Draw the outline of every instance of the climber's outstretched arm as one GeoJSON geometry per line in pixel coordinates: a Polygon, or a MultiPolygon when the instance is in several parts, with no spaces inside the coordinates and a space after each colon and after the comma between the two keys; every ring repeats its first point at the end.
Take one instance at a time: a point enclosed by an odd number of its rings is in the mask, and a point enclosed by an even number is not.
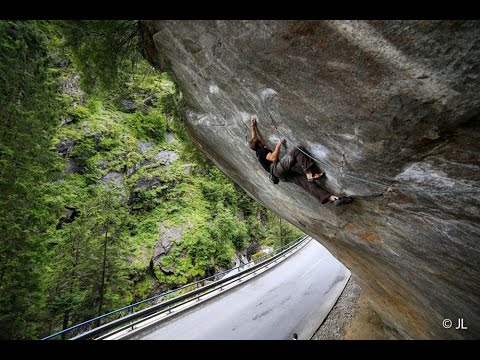
{"type": "Polygon", "coordinates": [[[252,126],[251,131],[251,138],[253,141],[253,139],[258,137],[258,134],[256,126],[256,116],[253,115],[251,118],[251,122],[252,126]]]}
{"type": "Polygon", "coordinates": [[[266,144],[265,140],[263,138],[257,128],[257,119],[255,115],[252,115],[251,120],[252,125],[251,134],[252,140],[256,138],[257,139],[258,139],[262,146],[265,146],[266,144]]]}

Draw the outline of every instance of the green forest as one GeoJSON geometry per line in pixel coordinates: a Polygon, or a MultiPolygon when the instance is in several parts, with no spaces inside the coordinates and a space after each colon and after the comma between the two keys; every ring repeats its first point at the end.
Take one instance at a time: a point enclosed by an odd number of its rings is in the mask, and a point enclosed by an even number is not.
{"type": "Polygon", "coordinates": [[[182,119],[182,95],[172,78],[149,65],[141,56],[140,23],[133,21],[2,21],[0,25],[0,299],[0,339],[38,339],[83,321],[233,267],[242,258],[251,259],[264,245],[275,248],[301,235],[300,231],[248,197],[243,190],[226,177],[192,145],[182,119]]]}

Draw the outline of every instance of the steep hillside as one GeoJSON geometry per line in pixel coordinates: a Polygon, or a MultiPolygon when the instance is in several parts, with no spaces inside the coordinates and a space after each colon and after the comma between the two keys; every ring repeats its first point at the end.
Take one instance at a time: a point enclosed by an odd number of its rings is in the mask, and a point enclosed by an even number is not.
{"type": "Polygon", "coordinates": [[[300,235],[300,231],[251,199],[195,149],[178,120],[177,103],[181,95],[167,75],[153,70],[141,57],[133,39],[125,29],[136,31],[136,22],[127,20],[95,21],[20,21],[0,20],[0,168],[0,339],[38,339],[98,315],[208,276],[258,255],[261,246],[276,247],[300,235]],[[123,54],[129,38],[133,42],[131,58],[120,68],[113,52],[123,54]],[[68,40],[66,28],[77,37],[68,40]]]}
{"type": "Polygon", "coordinates": [[[198,153],[175,123],[177,94],[174,84],[169,79],[154,72],[145,64],[140,64],[136,74],[119,95],[110,101],[90,99],[77,87],[78,76],[72,67],[62,68],[66,110],[53,143],[57,152],[64,157],[66,164],[61,179],[53,185],[66,210],[50,239],[54,260],[51,271],[49,308],[52,326],[61,322],[55,318],[63,318],[74,323],[202,278],[231,267],[240,261],[246,261],[262,244],[276,246],[302,233],[287,223],[280,223],[273,214],[255,203],[198,153]]]}

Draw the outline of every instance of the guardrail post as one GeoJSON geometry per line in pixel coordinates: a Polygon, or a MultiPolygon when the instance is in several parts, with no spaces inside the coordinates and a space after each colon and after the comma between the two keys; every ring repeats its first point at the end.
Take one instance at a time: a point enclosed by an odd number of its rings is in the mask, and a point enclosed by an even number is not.
{"type": "MultiPolygon", "coordinates": [[[[129,310],[131,311],[129,312],[133,314],[134,310],[133,312],[133,306],[131,306],[129,310]]],[[[131,330],[134,330],[134,326],[132,322],[131,330]]]]}

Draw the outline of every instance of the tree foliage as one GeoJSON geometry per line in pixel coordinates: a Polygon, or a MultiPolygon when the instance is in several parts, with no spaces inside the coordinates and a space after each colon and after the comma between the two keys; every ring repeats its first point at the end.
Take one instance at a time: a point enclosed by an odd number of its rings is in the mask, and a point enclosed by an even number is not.
{"type": "Polygon", "coordinates": [[[56,220],[59,208],[55,198],[48,198],[48,188],[43,186],[46,180],[54,176],[54,159],[56,155],[50,149],[50,141],[56,125],[55,77],[49,68],[51,61],[48,50],[48,23],[41,21],[0,21],[0,200],[0,233],[2,237],[0,244],[0,338],[29,338],[33,330],[29,324],[35,317],[42,290],[41,275],[45,261],[45,229],[56,220]]]}
{"type": "Polygon", "coordinates": [[[49,286],[50,291],[48,295],[47,307],[50,329],[54,328],[62,324],[63,329],[74,324],[102,314],[105,308],[109,309],[123,304],[122,299],[127,288],[127,276],[124,265],[126,256],[124,231],[127,211],[121,200],[122,196],[116,190],[99,187],[92,188],[87,201],[81,204],[77,210],[79,215],[73,222],[66,224],[55,234],[56,248],[52,255],[54,261],[50,267],[49,286]]]}
{"type": "Polygon", "coordinates": [[[64,36],[66,47],[77,68],[82,74],[81,82],[84,88],[88,93],[93,94],[103,91],[118,88],[128,81],[134,71],[135,64],[140,60],[140,42],[138,22],[131,20],[73,20],[69,21],[60,21],[56,23],[64,36]]]}
{"type": "Polygon", "coordinates": [[[239,220],[238,218],[234,216],[229,208],[225,208],[222,203],[217,203],[216,215],[211,227],[210,232],[213,238],[219,243],[223,243],[227,242],[233,244],[237,250],[243,250],[248,244],[248,240],[247,227],[244,221],[239,220]]]}
{"type": "Polygon", "coordinates": [[[278,231],[273,215],[251,199],[199,153],[192,144],[178,120],[177,103],[182,96],[165,74],[158,74],[144,62],[137,62],[137,22],[131,21],[0,21],[0,258],[0,339],[35,339],[165,290],[200,279],[231,266],[236,252],[244,252],[251,242],[261,242],[276,246],[278,234],[285,234],[283,227],[278,231]],[[163,242],[164,232],[179,228],[183,231],[154,264],[155,251],[163,242]],[[117,98],[127,99],[134,104],[132,111],[123,109],[117,98]],[[79,78],[90,92],[86,95],[79,90],[75,81],[79,78]],[[108,91],[116,96],[95,96],[108,91]]]}

